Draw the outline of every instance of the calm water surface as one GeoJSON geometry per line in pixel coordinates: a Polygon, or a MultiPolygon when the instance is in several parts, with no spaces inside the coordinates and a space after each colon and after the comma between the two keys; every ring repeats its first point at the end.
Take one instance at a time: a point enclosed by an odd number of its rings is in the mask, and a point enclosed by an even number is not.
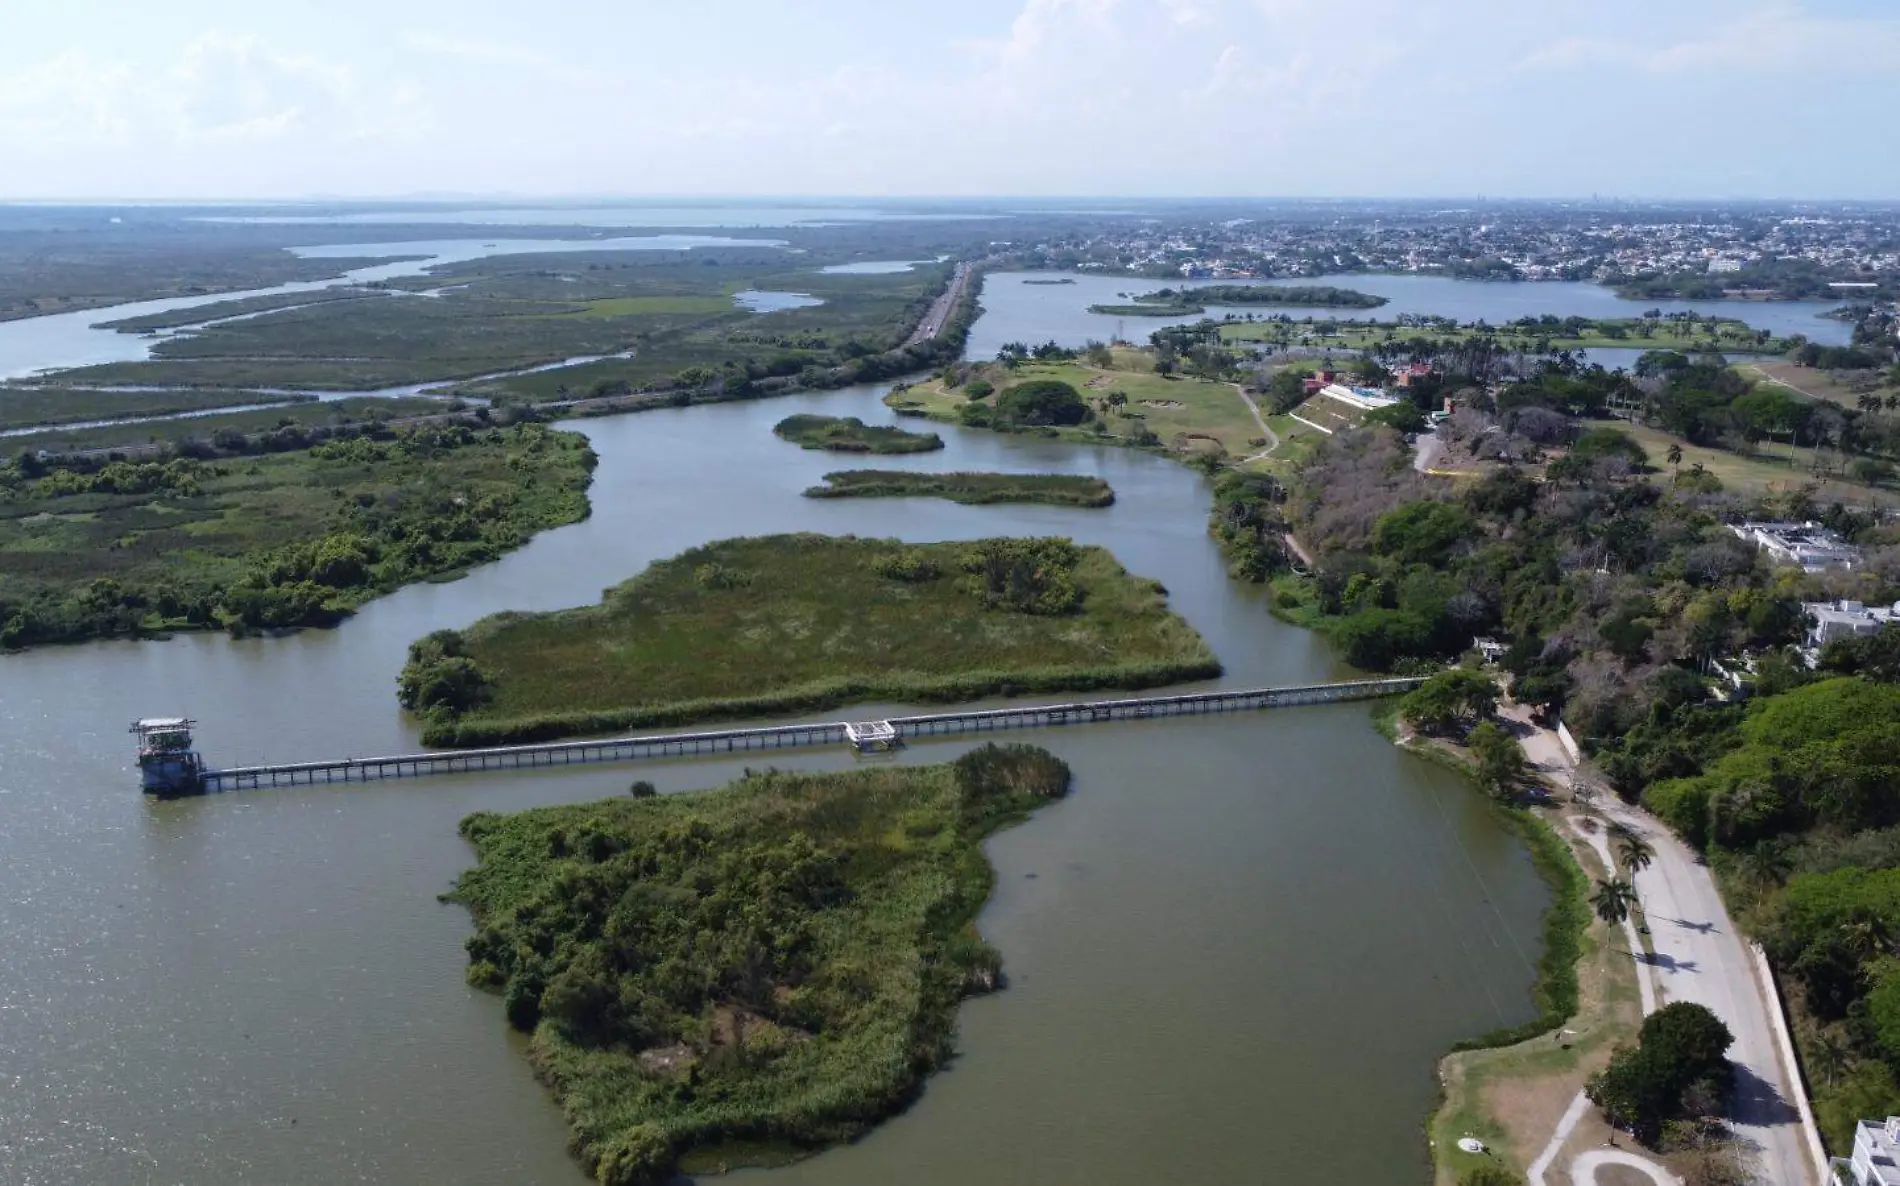
{"type": "MultiPolygon", "coordinates": [[[[186,711],[201,720],[200,745],[216,764],[391,752],[417,744],[392,695],[406,643],[503,608],[546,609],[586,602],[653,560],[725,535],[803,530],[934,540],[1053,531],[1111,547],[1132,571],[1159,578],[1227,665],[1230,687],[1344,675],[1317,638],[1271,619],[1257,591],[1229,581],[1204,529],[1209,492],[1193,471],[1143,454],[948,430],[943,454],[879,459],[880,466],[1083,472],[1108,478],[1120,497],[1109,510],[962,507],[938,501],[803,500],[797,493],[846,462],[776,441],[769,426],[798,410],[885,419],[875,387],[756,403],[662,411],[580,424],[601,454],[592,515],[452,584],[414,587],[374,603],[339,629],[250,641],[203,634],[0,656],[0,1161],[0,1183],[575,1184],[586,1179],[564,1151],[565,1131],[491,997],[463,986],[465,912],[436,900],[471,859],[454,826],[467,813],[618,795],[636,773],[671,791],[721,783],[743,764],[689,761],[229,794],[161,805],[135,792],[125,723],[137,716],[186,711]]],[[[991,842],[999,888],[981,923],[1003,952],[1011,988],[963,1010],[958,1058],[912,1109],[858,1144],[744,1182],[797,1184],[1344,1181],[1410,1186],[1426,1173],[1420,1124],[1434,1097],[1433,1062],[1454,1040],[1525,1018],[1544,890],[1523,852],[1459,778],[1397,752],[1368,727],[1365,705],[1028,733],[1074,765],[1075,795],[991,842]]],[[[772,756],[788,768],[842,769],[851,758],[832,752],[772,756]]],[[[965,743],[915,745],[899,761],[941,762],[965,743]]]]}
{"type": "Polygon", "coordinates": [[[1127,317],[1088,313],[1090,304],[1128,304],[1126,295],[1233,282],[1148,280],[1077,273],[989,273],[981,297],[987,315],[974,325],[968,348],[971,357],[990,359],[1006,341],[1035,343],[1051,340],[1076,347],[1091,339],[1107,341],[1118,333],[1130,340],[1143,342],[1154,329],[1228,314],[1388,320],[1400,314],[1428,314],[1498,324],[1526,316],[1636,317],[1648,310],[1687,311],[1731,317],[1782,336],[1798,333],[1823,344],[1846,344],[1852,336],[1849,324],[1819,316],[1844,302],[1812,301],[1625,301],[1603,286],[1586,283],[1552,282],[1497,283],[1425,276],[1356,274],[1258,283],[1277,285],[1328,284],[1387,297],[1389,303],[1372,310],[1267,306],[1245,307],[1209,306],[1206,313],[1185,318],[1127,317]],[[1075,279],[1074,285],[1025,284],[1025,280],[1075,279]]]}

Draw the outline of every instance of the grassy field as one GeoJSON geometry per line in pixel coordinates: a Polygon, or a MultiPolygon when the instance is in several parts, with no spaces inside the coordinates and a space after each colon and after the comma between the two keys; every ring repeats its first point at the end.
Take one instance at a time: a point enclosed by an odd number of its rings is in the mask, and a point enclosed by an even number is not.
{"type": "Polygon", "coordinates": [[[872,454],[908,454],[939,450],[945,447],[941,437],[934,433],[917,433],[891,426],[868,426],[855,417],[842,418],[822,415],[801,414],[786,418],[775,425],[774,432],[781,438],[809,450],[872,454]]]}
{"type": "MultiPolygon", "coordinates": [[[[1615,427],[1635,439],[1648,453],[1651,465],[1660,468],[1660,480],[1667,482],[1677,470],[1664,461],[1671,444],[1679,445],[1684,453],[1679,472],[1688,473],[1698,464],[1721,481],[1725,489],[1749,495],[1779,495],[1813,485],[1815,499],[1820,502],[1839,500],[1849,504],[1900,506],[1900,495],[1814,470],[1814,449],[1792,448],[1784,443],[1762,442],[1751,457],[1726,450],[1693,445],[1669,433],[1648,426],[1618,422],[1615,427]]],[[[1831,451],[1823,455],[1823,462],[1832,469],[1839,457],[1831,451]]]]}
{"type": "Polygon", "coordinates": [[[264,403],[291,404],[297,397],[222,390],[206,391],[106,391],[78,388],[0,386],[0,431],[43,425],[68,424],[118,418],[174,414],[241,404],[264,403]]]}
{"type": "MultiPolygon", "coordinates": [[[[221,430],[229,429],[250,435],[288,426],[312,430],[374,421],[440,414],[449,410],[446,401],[419,397],[351,397],[338,400],[295,402],[238,412],[219,412],[177,419],[52,430],[3,439],[8,451],[28,449],[58,453],[104,449],[135,449],[152,444],[211,440],[221,430]]],[[[226,403],[239,393],[224,393],[226,403]]]]}
{"type": "MultiPolygon", "coordinates": [[[[1858,400],[1862,392],[1836,380],[1830,372],[1783,361],[1761,361],[1738,365],[1737,369],[1744,377],[1781,386],[1809,399],[1833,403],[1846,408],[1858,408],[1858,400]]],[[[1900,396],[1900,388],[1881,384],[1869,392],[1884,398],[1900,396]]]]}
{"type": "Polygon", "coordinates": [[[1159,584],[1127,574],[1107,551],[1054,540],[909,545],[891,540],[790,535],[716,542],[658,563],[611,591],[599,605],[547,613],[497,615],[412,647],[412,667],[427,677],[430,654],[465,656],[485,675],[486,695],[457,716],[453,706],[437,714],[423,736],[429,744],[476,745],[835,707],[864,700],[957,701],[998,694],[1148,687],[1215,675],[1220,667],[1198,634],[1170,610],[1159,584]]]}
{"type": "Polygon", "coordinates": [[[825,485],[807,489],[804,496],[817,498],[938,496],[962,504],[1035,503],[1088,507],[1111,506],[1115,496],[1108,483],[1097,477],[1056,474],[1016,474],[971,472],[923,473],[906,471],[856,470],[824,474],[825,485]]]}
{"type": "Polygon", "coordinates": [[[696,1171],[787,1160],[854,1137],[905,1105],[952,1049],[958,1005],[964,997],[998,987],[1001,958],[973,926],[994,881],[981,841],[1069,791],[1069,768],[1039,748],[987,746],[946,766],[884,766],[831,774],[758,773],[718,790],[471,816],[461,825],[480,862],[462,877],[452,897],[470,907],[477,930],[467,943],[470,983],[500,991],[511,1024],[532,1034],[528,1056],[563,1108],[578,1156],[604,1186],[647,1186],[672,1180],[678,1167],[696,1171]]]}
{"type": "MultiPolygon", "coordinates": [[[[1115,369],[1100,369],[1081,363],[1025,364],[1011,372],[999,366],[986,368],[983,375],[999,389],[1036,379],[1056,379],[1071,385],[1095,406],[1104,433],[1087,426],[1046,430],[1085,443],[1154,446],[1184,456],[1209,455],[1239,459],[1266,448],[1265,435],[1234,385],[1191,378],[1167,377],[1153,373],[1152,360],[1136,352],[1117,351],[1115,369]],[[1125,402],[1113,403],[1109,396],[1119,394],[1125,402]]],[[[896,411],[957,423],[960,409],[970,402],[963,388],[951,390],[935,379],[892,393],[884,402],[896,411]]]]}
{"type": "Polygon", "coordinates": [[[314,449],[212,462],[116,463],[92,472],[56,470],[34,478],[13,463],[0,471],[0,647],[143,633],[161,629],[285,626],[331,622],[357,604],[407,583],[442,577],[501,555],[541,529],[585,518],[593,455],[579,436],[525,426],[506,430],[428,430],[385,441],[337,441],[314,449]]]}

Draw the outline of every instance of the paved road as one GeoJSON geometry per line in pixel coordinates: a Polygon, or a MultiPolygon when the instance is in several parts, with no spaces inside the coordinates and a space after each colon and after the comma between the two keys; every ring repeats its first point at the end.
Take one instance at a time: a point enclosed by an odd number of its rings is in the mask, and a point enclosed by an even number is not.
{"type": "Polygon", "coordinates": [[[937,336],[967,286],[971,276],[972,264],[963,262],[956,265],[951,281],[944,293],[937,298],[905,342],[906,346],[933,339],[937,336]]]}
{"type": "Polygon", "coordinates": [[[1709,1008],[1728,1025],[1736,1040],[1729,1052],[1737,1071],[1737,1088],[1730,1104],[1730,1119],[1738,1137],[1756,1147],[1758,1177],[1777,1186],[1802,1186],[1814,1180],[1815,1167],[1811,1164],[1795,1104],[1791,1070],[1782,1066],[1768,1003],[1756,978],[1751,951],[1730,920],[1710,872],[1683,843],[1649,817],[1606,795],[1605,814],[1644,835],[1655,849],[1655,862],[1635,879],[1651,933],[1650,971],[1663,1002],[1691,1001],[1709,1008]]]}
{"type": "MultiPolygon", "coordinates": [[[[1728,1025],[1736,1040],[1729,1053],[1737,1071],[1737,1089],[1728,1113],[1737,1136],[1755,1150],[1755,1180],[1777,1186],[1812,1186],[1816,1172],[1796,1110],[1793,1072],[1780,1058],[1771,1011],[1775,1006],[1763,995],[1750,948],[1729,919],[1709,868],[1664,826],[1605,791],[1596,803],[1605,816],[1645,837],[1654,849],[1654,862],[1635,879],[1650,932],[1653,953],[1644,959],[1659,1002],[1689,1001],[1705,1005],[1728,1025]]],[[[1520,737],[1531,763],[1568,786],[1572,768],[1554,733],[1531,725],[1527,708],[1515,706],[1504,713],[1520,725],[1520,737]]]]}

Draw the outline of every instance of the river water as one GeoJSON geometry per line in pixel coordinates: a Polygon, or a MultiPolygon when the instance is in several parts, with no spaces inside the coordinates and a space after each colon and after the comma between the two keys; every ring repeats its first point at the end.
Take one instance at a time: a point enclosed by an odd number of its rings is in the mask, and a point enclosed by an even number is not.
{"type": "MultiPolygon", "coordinates": [[[[0,655],[0,1182],[30,1186],[71,1183],[582,1183],[557,1112],[533,1077],[494,997],[463,986],[465,912],[436,900],[471,859],[455,828],[464,814],[621,794],[636,774],[668,791],[719,784],[743,763],[702,760],[237,793],[159,804],[136,793],[126,723],[138,716],[189,712],[213,764],[373,754],[417,745],[392,696],[406,643],[494,611],[578,605],[656,559],[721,536],[799,530],[930,539],[1055,532],[1111,547],[1132,571],[1161,579],[1227,666],[1229,687],[1345,675],[1317,637],[1272,619],[1258,590],[1231,582],[1204,530],[1209,490],[1194,471],[1146,454],[943,428],[943,453],[879,460],[885,466],[1097,473],[1119,493],[1109,510],[802,499],[797,493],[847,461],[786,446],[769,426],[802,410],[886,420],[876,386],[755,403],[665,410],[577,424],[600,452],[592,515],[454,583],[413,587],[371,604],[340,628],[265,640],[196,635],[0,655]]],[[[1368,727],[1366,705],[1023,733],[1075,766],[1075,795],[991,842],[999,887],[980,924],[1003,952],[1010,988],[964,1008],[957,1058],[908,1111],[860,1142],[786,1169],[745,1173],[747,1186],[1168,1181],[1418,1183],[1427,1170],[1420,1126],[1435,1097],[1434,1060],[1459,1038],[1525,1019],[1545,890],[1518,844],[1460,778],[1396,751],[1368,727]]],[[[787,768],[842,769],[845,753],[773,754],[787,768]]],[[[942,762],[968,743],[916,744],[897,760],[942,762]]]]}
{"type": "Polygon", "coordinates": [[[1400,314],[1436,315],[1497,325],[1525,316],[1637,317],[1650,309],[1731,317],[1784,337],[1798,332],[1821,344],[1845,345],[1852,337],[1849,323],[1820,316],[1844,304],[1839,301],[1626,301],[1604,286],[1578,282],[1484,282],[1415,275],[1357,274],[1258,282],[1273,285],[1332,285],[1386,297],[1389,303],[1373,309],[1208,306],[1206,313],[1183,318],[1115,316],[1088,312],[1089,306],[1127,304],[1129,296],[1169,287],[1180,289],[1232,281],[1166,281],[1068,272],[989,273],[982,296],[987,316],[974,325],[967,350],[972,358],[991,359],[1005,342],[1022,341],[1032,345],[1051,340],[1070,347],[1117,336],[1142,343],[1154,329],[1233,314],[1238,316],[1390,320],[1400,314]],[[1066,277],[1072,284],[1045,283],[1066,277]]]}

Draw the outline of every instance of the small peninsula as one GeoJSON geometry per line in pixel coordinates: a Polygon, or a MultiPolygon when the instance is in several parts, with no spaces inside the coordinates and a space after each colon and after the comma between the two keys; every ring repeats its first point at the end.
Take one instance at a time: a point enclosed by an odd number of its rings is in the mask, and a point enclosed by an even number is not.
{"type": "Polygon", "coordinates": [[[1169,609],[1162,586],[1127,573],[1107,551],[1057,538],[1008,538],[937,544],[801,534],[719,541],[656,563],[591,606],[552,612],[495,614],[462,631],[439,630],[413,644],[398,686],[403,705],[426,716],[425,744],[466,746],[535,741],[613,730],[826,709],[864,700],[954,702],[1001,694],[1146,688],[1218,675],[1221,667],[1197,632],[1169,609]]]}
{"type": "Polygon", "coordinates": [[[1128,304],[1094,304],[1088,308],[1091,313],[1124,316],[1189,316],[1204,313],[1208,305],[1223,306],[1248,305],[1294,307],[1369,309],[1388,304],[1387,298],[1354,290],[1325,285],[1307,286],[1222,284],[1180,289],[1164,288],[1131,296],[1128,304]]]}
{"type": "Polygon", "coordinates": [[[941,437],[934,433],[917,433],[891,426],[868,426],[856,417],[842,418],[809,414],[789,416],[775,425],[774,431],[779,437],[808,449],[841,452],[881,454],[901,454],[935,451],[945,447],[941,437]]]}
{"type": "Polygon", "coordinates": [[[460,829],[479,857],[450,897],[471,909],[477,929],[467,942],[469,983],[501,992],[510,1024],[531,1034],[529,1056],[573,1128],[573,1148],[604,1186],[650,1186],[686,1172],[794,1158],[855,1136],[903,1107],[951,1050],[960,1000],[1000,986],[1000,957],[973,926],[995,877],[980,842],[1070,790],[1070,768],[1040,748],[991,744],[944,765],[879,767],[826,775],[762,771],[717,790],[469,816],[460,829]]]}
{"type": "Polygon", "coordinates": [[[968,505],[1007,503],[1041,503],[1095,508],[1114,504],[1114,492],[1107,482],[1097,477],[1060,474],[1020,474],[973,472],[929,473],[877,470],[853,470],[824,474],[825,485],[808,488],[803,494],[810,498],[937,497],[968,505]]]}

